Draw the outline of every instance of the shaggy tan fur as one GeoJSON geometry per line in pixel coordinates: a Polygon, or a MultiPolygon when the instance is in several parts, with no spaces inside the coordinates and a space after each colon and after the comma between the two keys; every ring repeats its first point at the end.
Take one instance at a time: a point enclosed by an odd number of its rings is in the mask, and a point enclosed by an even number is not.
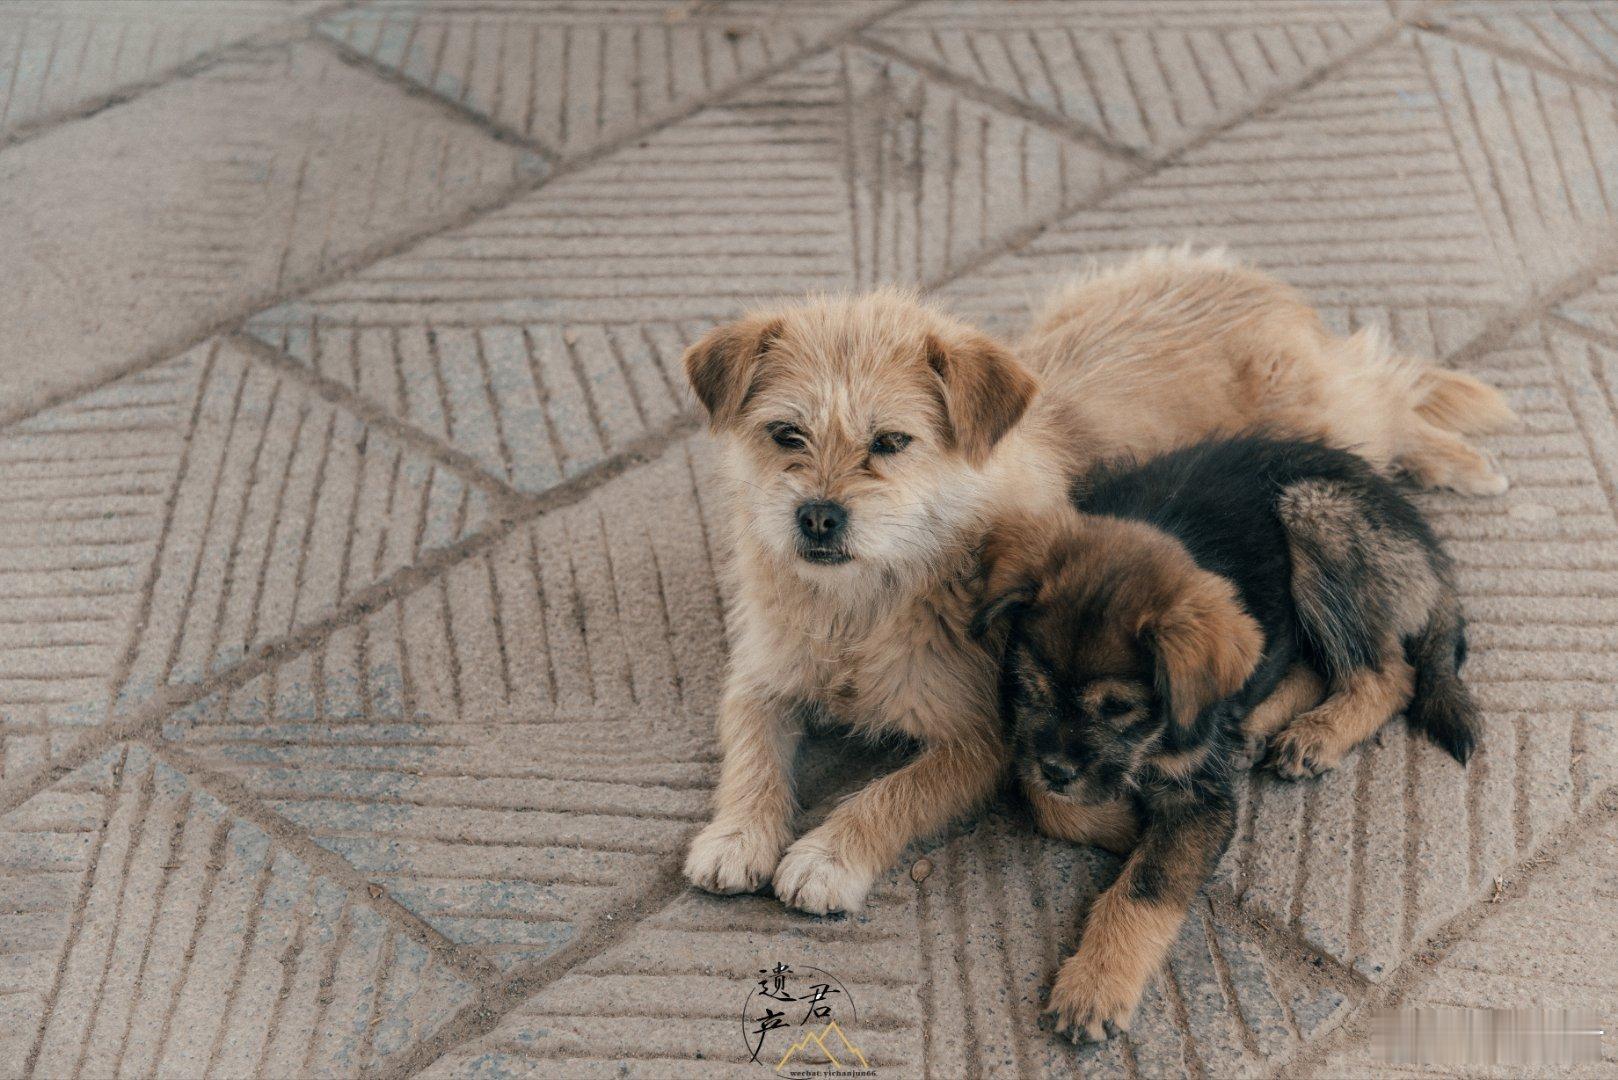
{"type": "Polygon", "coordinates": [[[1053,1018],[1057,1032],[1070,1034],[1076,1041],[1098,1041],[1127,1028],[1150,979],[1164,961],[1194,897],[1209,871],[1208,854],[1218,832],[1217,822],[1192,822],[1168,835],[1150,833],[1127,858],[1117,880],[1100,894],[1086,917],[1079,947],[1061,966],[1051,988],[1047,1011],[1053,1018]],[[1143,889],[1140,879],[1148,875],[1152,883],[1143,889]]]}
{"type": "Polygon", "coordinates": [[[1394,355],[1373,334],[1334,338],[1291,288],[1219,256],[1153,252],[1063,289],[1014,355],[972,329],[897,291],[809,302],[753,316],[714,331],[687,351],[686,370],[721,442],[731,508],[734,648],[718,733],[724,754],[713,822],[692,843],[685,870],[695,884],[720,893],[752,890],[771,878],[782,901],[813,913],[859,908],[872,883],[910,841],[968,812],[993,790],[1005,760],[997,729],[997,656],[965,632],[974,607],[977,546],[990,526],[1011,511],[1055,510],[1066,503],[1065,476],[1100,454],[1152,451],[1261,423],[1358,449],[1380,466],[1407,471],[1422,482],[1480,494],[1503,491],[1506,481],[1453,431],[1493,428],[1512,416],[1497,393],[1467,377],[1394,355]],[[791,763],[805,714],[824,711],[865,734],[900,732],[920,741],[918,758],[846,800],[816,829],[794,842],[791,763]],[[809,563],[794,548],[796,507],[810,499],[834,500],[848,509],[847,563],[809,563]],[[876,455],[871,440],[890,431],[913,437],[902,453],[876,455]],[[770,435],[782,423],[804,432],[803,447],[785,451],[770,435]]]}

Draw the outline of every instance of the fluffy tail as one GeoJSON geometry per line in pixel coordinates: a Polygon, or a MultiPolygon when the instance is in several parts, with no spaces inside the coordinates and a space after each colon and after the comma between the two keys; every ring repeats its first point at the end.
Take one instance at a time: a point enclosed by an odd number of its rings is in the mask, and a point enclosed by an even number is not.
{"type": "Polygon", "coordinates": [[[1416,672],[1415,691],[1406,713],[1409,724],[1464,765],[1475,748],[1480,732],[1478,710],[1470,691],[1458,675],[1467,651],[1464,624],[1453,603],[1441,605],[1433,611],[1427,627],[1406,645],[1416,672]]]}
{"type": "Polygon", "coordinates": [[[1417,381],[1415,411],[1426,420],[1440,427],[1460,434],[1474,435],[1503,430],[1516,425],[1518,418],[1499,392],[1471,376],[1451,370],[1435,367],[1424,367],[1417,381]]]}

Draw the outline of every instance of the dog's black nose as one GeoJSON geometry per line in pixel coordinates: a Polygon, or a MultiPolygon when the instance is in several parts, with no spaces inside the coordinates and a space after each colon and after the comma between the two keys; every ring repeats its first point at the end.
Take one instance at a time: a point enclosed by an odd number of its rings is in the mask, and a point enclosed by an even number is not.
{"type": "Polygon", "coordinates": [[[827,501],[810,501],[800,505],[797,510],[797,521],[800,531],[805,538],[817,544],[830,544],[838,538],[847,524],[847,511],[838,503],[827,501]]]}
{"type": "Polygon", "coordinates": [[[1054,787],[1064,787],[1077,776],[1077,771],[1061,760],[1056,758],[1047,756],[1040,759],[1039,767],[1046,780],[1054,787]]]}

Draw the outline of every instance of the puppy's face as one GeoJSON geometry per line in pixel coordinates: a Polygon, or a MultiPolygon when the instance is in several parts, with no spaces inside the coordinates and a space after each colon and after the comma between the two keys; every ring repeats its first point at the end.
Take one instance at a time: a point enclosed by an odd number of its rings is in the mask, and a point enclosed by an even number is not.
{"type": "Polygon", "coordinates": [[[1240,689],[1257,664],[1264,643],[1258,625],[1241,609],[1230,583],[1198,568],[1183,547],[1159,531],[1138,523],[1070,515],[1064,519],[1002,524],[992,532],[983,552],[987,571],[986,602],[976,625],[980,633],[1001,621],[1010,627],[1005,671],[1017,769],[1025,785],[1084,802],[1106,802],[1134,791],[1143,767],[1200,748],[1213,733],[1213,708],[1240,689]]]}
{"type": "Polygon", "coordinates": [[[684,358],[688,376],[715,429],[729,444],[728,462],[739,501],[744,542],[803,576],[825,583],[854,583],[876,574],[891,578],[927,568],[957,536],[984,499],[981,468],[991,449],[1022,414],[1035,389],[1032,377],[994,343],[896,293],[878,293],[859,298],[811,303],[720,327],[691,348],[684,358]]]}
{"type": "Polygon", "coordinates": [[[1142,643],[1107,621],[1104,613],[1067,607],[1068,597],[1053,596],[1056,607],[1031,610],[1014,635],[1006,659],[1016,756],[1024,783],[1038,785],[1081,802],[1107,802],[1131,790],[1146,758],[1161,745],[1169,721],[1152,681],[1152,659],[1142,643]]]}

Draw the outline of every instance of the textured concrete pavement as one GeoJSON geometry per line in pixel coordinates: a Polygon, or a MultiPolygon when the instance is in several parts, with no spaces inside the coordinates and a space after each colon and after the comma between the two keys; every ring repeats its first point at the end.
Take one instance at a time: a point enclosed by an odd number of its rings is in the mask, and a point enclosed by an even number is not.
{"type": "MultiPolygon", "coordinates": [[[[21,0],[0,7],[0,325],[10,346],[0,393],[0,1076],[751,1076],[838,1061],[885,1076],[1339,1076],[1441,1071],[1376,1063],[1367,1039],[1372,1011],[1385,1006],[1581,1007],[1618,1021],[1618,403],[1618,3],[1509,0],[1029,0],[1013,3],[764,0],[376,0],[362,3],[21,0]],[[1488,442],[1514,483],[1501,499],[1421,498],[1459,562],[1487,735],[1466,771],[1395,727],[1320,782],[1250,785],[1235,842],[1125,1039],[1080,1052],[1037,1026],[1041,992],[1115,859],[1042,839],[1001,809],[911,850],[858,917],[815,921],[763,897],[715,899],[685,888],[678,870],[717,773],[711,725],[723,675],[722,514],[678,356],[689,341],[758,298],[892,282],[915,283],[998,332],[1014,332],[1037,294],[1085,261],[1181,240],[1221,245],[1301,286],[1341,330],[1367,325],[1503,388],[1525,423],[1488,442]],[[774,978],[793,1001],[749,1061],[774,978]],[[803,1005],[817,983],[835,1008],[817,1019],[803,1005]]],[[[805,753],[809,815],[877,765],[829,740],[805,753]]],[[[1602,1060],[1562,1072],[1618,1076],[1618,1038],[1605,1038],[1602,1060]]]]}

